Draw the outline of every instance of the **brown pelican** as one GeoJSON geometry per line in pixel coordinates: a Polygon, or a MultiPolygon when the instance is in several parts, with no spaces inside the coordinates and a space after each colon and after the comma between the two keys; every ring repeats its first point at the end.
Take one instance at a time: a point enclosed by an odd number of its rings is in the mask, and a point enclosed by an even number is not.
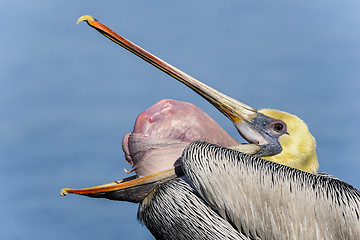
{"type": "Polygon", "coordinates": [[[360,221],[359,216],[360,192],[348,184],[328,175],[317,173],[318,165],[315,148],[315,141],[304,122],[297,117],[288,113],[269,109],[256,110],[211,88],[165,62],[120,36],[90,16],[83,16],[78,21],[84,21],[107,37],[188,86],[211,103],[233,122],[238,131],[250,143],[240,144],[230,138],[200,112],[196,111],[200,115],[181,122],[179,129],[171,125],[172,121],[178,120],[176,106],[186,104],[170,100],[160,102],[139,116],[134,128],[134,132],[124,137],[123,146],[127,160],[132,164],[137,176],[94,187],[81,189],[62,189],[62,195],[72,193],[115,200],[139,202],[138,218],[145,225],[157,239],[360,239],[360,221]],[[199,119],[208,121],[208,125],[204,125],[205,133],[196,125],[199,119]],[[163,162],[165,157],[172,159],[159,169],[155,165],[163,162]],[[168,129],[158,127],[155,123],[163,124],[163,120],[169,124],[168,129]],[[171,137],[177,130],[184,131],[179,136],[171,137]],[[167,139],[161,133],[170,129],[167,139]],[[193,132],[187,133],[188,128],[193,132]]]}

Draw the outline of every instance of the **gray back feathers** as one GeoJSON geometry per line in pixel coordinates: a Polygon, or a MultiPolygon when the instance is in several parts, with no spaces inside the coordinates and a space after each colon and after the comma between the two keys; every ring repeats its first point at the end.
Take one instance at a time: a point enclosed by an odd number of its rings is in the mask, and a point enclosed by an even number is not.
{"type": "Polygon", "coordinates": [[[358,190],[340,180],[322,175],[316,175],[308,173],[225,148],[203,142],[193,142],[185,149],[183,155],[183,170],[190,184],[209,205],[222,217],[228,221],[241,233],[250,238],[258,239],[360,239],[360,222],[359,218],[360,194],[358,190]]]}
{"type": "Polygon", "coordinates": [[[185,177],[178,178],[160,185],[149,195],[147,200],[141,203],[138,210],[138,218],[150,231],[157,240],[193,240],[206,240],[210,239],[217,240],[232,239],[230,240],[243,239],[248,239],[247,237],[235,230],[232,225],[216,213],[196,192],[186,181],[185,177]]]}

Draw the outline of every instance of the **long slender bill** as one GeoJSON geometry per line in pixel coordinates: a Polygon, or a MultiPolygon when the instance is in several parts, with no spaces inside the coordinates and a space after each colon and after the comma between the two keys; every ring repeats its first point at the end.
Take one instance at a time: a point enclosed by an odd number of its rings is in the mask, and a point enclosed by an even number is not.
{"type": "Polygon", "coordinates": [[[245,121],[256,115],[256,110],[251,107],[232,98],[216,90],[185,73],[173,66],[136,45],[130,41],[119,35],[109,28],[96,20],[93,16],[86,15],[79,18],[77,22],[86,21],[89,25],[114,42],[143,59],[184,84],[193,90],[207,100],[226,116],[233,121],[236,127],[236,123],[240,121],[245,121]]]}

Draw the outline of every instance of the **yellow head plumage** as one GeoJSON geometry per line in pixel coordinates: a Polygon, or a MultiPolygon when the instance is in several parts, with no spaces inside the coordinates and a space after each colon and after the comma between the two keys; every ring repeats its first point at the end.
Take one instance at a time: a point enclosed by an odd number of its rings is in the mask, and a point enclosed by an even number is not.
{"type": "Polygon", "coordinates": [[[282,111],[270,109],[262,109],[257,111],[272,118],[280,120],[286,123],[287,127],[288,134],[285,134],[279,137],[279,142],[282,148],[282,152],[276,155],[272,156],[267,156],[261,157],[267,160],[271,161],[311,173],[316,174],[319,166],[317,157],[316,152],[316,141],[309,131],[307,126],[300,118],[296,116],[282,111]]]}

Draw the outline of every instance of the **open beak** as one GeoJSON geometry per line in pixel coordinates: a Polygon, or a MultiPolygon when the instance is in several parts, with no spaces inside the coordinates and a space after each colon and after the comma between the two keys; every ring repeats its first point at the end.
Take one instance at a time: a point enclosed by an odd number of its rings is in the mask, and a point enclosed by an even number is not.
{"type": "MultiPolygon", "coordinates": [[[[86,15],[79,18],[77,22],[86,21],[88,25],[95,29],[108,38],[119,45],[181,82],[193,90],[208,101],[232,121],[242,136],[251,143],[257,144],[261,144],[263,140],[262,136],[252,127],[251,119],[257,116],[257,110],[226,95],[210,87],[178,69],[119,35],[106,26],[102,24],[91,16],[86,15]]],[[[65,195],[68,193],[72,193],[84,195],[92,197],[103,197],[115,200],[121,200],[134,202],[138,202],[145,198],[147,194],[151,192],[159,183],[170,180],[178,176],[182,176],[182,172],[180,167],[176,167],[165,171],[160,172],[147,176],[139,178],[132,177],[111,183],[89,188],[79,189],[63,189],[60,195],[65,195]]]]}

